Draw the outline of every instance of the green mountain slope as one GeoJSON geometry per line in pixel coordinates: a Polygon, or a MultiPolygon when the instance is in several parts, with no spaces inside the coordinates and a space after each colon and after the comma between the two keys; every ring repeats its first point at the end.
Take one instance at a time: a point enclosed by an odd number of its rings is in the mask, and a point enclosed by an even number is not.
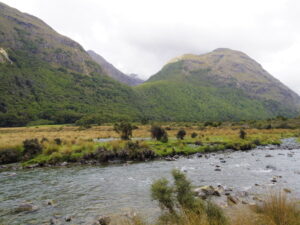
{"type": "Polygon", "coordinates": [[[0,126],[23,125],[30,121],[39,120],[50,120],[56,123],[66,123],[73,122],[85,115],[97,113],[105,122],[122,118],[132,119],[139,116],[138,101],[138,96],[132,89],[115,81],[106,75],[98,64],[94,62],[79,44],[59,34],[39,19],[24,13],[0,3],[0,97],[0,126]]]}
{"type": "Polygon", "coordinates": [[[146,82],[135,88],[143,98],[145,103],[144,107],[145,113],[149,118],[158,118],[162,120],[177,120],[181,121],[198,120],[228,120],[251,119],[258,119],[271,117],[279,115],[290,116],[295,116],[299,113],[300,97],[270,75],[257,63],[243,53],[226,49],[218,49],[210,53],[198,56],[194,55],[185,55],[172,60],[146,82]]]}

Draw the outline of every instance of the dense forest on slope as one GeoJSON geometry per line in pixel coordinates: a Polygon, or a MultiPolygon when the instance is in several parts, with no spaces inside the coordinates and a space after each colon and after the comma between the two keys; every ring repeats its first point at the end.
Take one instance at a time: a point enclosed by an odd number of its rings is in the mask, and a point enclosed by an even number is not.
{"type": "Polygon", "coordinates": [[[172,60],[146,82],[135,87],[130,87],[111,78],[101,63],[97,62],[83,49],[81,45],[66,37],[59,34],[40,19],[12,8],[0,2],[0,126],[21,126],[29,124],[54,124],[73,123],[77,121],[79,125],[127,120],[132,121],[148,120],[159,121],[192,121],[262,119],[279,115],[291,117],[298,115],[300,106],[300,97],[269,74],[256,62],[245,54],[240,52],[227,49],[218,49],[210,53],[201,55],[185,55],[172,60]]]}

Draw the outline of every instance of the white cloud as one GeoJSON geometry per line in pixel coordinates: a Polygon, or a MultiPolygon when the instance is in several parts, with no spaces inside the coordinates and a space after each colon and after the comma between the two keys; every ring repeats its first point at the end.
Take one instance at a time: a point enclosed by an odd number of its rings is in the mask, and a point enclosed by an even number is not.
{"type": "Polygon", "coordinates": [[[144,0],[57,0],[2,0],[6,3],[21,10],[38,16],[59,32],[76,40],[87,49],[93,49],[124,72],[141,74],[145,78],[157,72],[165,62],[174,57],[187,53],[194,53],[199,54],[210,51],[219,47],[226,47],[243,51],[259,62],[273,75],[296,91],[300,94],[300,70],[298,66],[300,59],[300,28],[298,24],[300,17],[300,2],[296,0],[209,0],[154,0],[150,1],[144,0]]]}

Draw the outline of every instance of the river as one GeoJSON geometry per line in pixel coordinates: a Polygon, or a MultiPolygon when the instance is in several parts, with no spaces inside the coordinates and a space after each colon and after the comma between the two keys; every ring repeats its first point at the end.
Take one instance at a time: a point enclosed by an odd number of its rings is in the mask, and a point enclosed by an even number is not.
{"type": "Polygon", "coordinates": [[[156,202],[151,201],[149,188],[152,182],[156,179],[163,177],[170,178],[170,172],[174,167],[184,171],[195,186],[202,185],[215,185],[220,184],[233,190],[246,191],[252,193],[264,193],[274,186],[281,188],[290,188],[293,196],[300,197],[300,150],[294,149],[290,150],[284,149],[271,150],[263,148],[244,152],[240,151],[223,153],[209,154],[208,158],[204,157],[180,158],[176,161],[168,161],[160,160],[143,163],[138,163],[127,165],[112,165],[104,167],[98,166],[77,166],[54,168],[41,168],[12,171],[0,171],[0,224],[8,225],[35,224],[49,224],[49,220],[54,216],[58,217],[72,214],[73,219],[71,224],[85,224],[98,215],[122,214],[132,210],[136,211],[143,215],[154,217],[159,211],[156,202]],[[20,204],[29,201],[40,208],[36,211],[28,213],[15,213],[14,209],[20,204]],[[54,206],[46,204],[47,199],[51,199],[55,202],[54,206]],[[280,177],[275,184],[270,181],[275,176],[280,177]],[[215,171],[217,165],[222,171],[215,171]]]}

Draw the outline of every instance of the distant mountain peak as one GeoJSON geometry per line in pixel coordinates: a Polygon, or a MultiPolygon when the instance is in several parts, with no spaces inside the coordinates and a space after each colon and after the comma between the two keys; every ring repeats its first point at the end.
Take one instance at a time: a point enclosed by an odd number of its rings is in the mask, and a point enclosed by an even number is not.
{"type": "Polygon", "coordinates": [[[144,82],[144,81],[138,78],[138,75],[135,74],[134,76],[128,75],[125,74],[116,68],[110,63],[104,59],[101,55],[97,54],[96,52],[92,50],[87,50],[88,53],[93,60],[102,67],[104,71],[107,75],[120,82],[126,84],[130,86],[135,86],[144,82]]]}

